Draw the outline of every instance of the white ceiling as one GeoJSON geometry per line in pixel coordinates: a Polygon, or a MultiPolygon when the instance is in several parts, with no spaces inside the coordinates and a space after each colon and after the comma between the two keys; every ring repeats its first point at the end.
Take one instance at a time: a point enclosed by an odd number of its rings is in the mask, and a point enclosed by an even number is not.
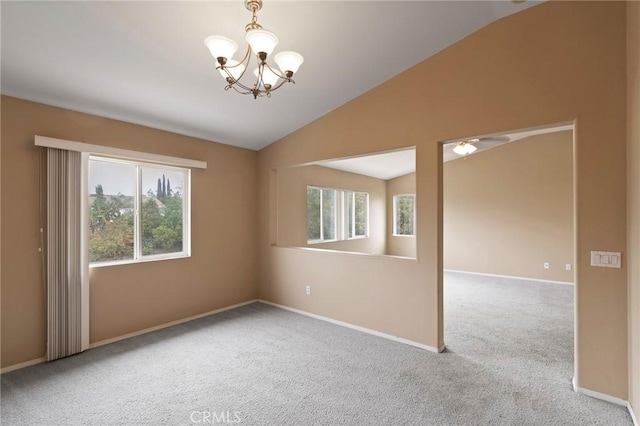
{"type": "MultiPolygon", "coordinates": [[[[360,174],[380,179],[387,180],[415,172],[415,148],[356,157],[319,162],[314,164],[348,172],[360,174]]],[[[487,139],[488,143],[477,143],[477,150],[472,155],[532,136],[556,132],[572,130],[574,125],[566,124],[488,136],[481,137],[481,141],[487,139]]],[[[443,162],[464,158],[453,152],[453,148],[462,140],[446,141],[443,146],[443,162]]]]}
{"type": "Polygon", "coordinates": [[[318,165],[340,170],[364,175],[380,179],[387,180],[411,173],[415,172],[415,148],[365,156],[320,162],[318,165]]]}
{"type": "Polygon", "coordinates": [[[257,21],[278,35],[281,43],[276,51],[295,50],[304,54],[305,62],[294,78],[297,84],[283,87],[270,98],[255,99],[223,90],[224,82],[215,69],[215,62],[202,42],[207,35],[220,34],[232,38],[244,49],[244,25],[251,19],[241,0],[229,1],[173,1],[169,2],[123,1],[46,2],[1,1],[1,93],[8,95],[256,150],[268,145],[497,19],[537,4],[532,1],[523,4],[507,1],[266,1],[257,21]]]}

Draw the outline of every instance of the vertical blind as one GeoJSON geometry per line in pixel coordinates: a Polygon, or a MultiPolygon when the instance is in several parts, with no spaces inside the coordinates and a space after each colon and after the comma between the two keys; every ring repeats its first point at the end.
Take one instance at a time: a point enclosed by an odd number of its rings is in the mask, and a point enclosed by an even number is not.
{"type": "Polygon", "coordinates": [[[47,148],[47,312],[47,361],[53,360],[82,352],[82,302],[81,295],[82,284],[81,275],[82,271],[81,250],[81,209],[82,153],[75,151],[47,148]]]}
{"type": "Polygon", "coordinates": [[[161,164],[206,169],[208,164],[203,161],[153,154],[65,140],[35,135],[35,145],[47,148],[47,267],[46,271],[47,305],[47,361],[53,360],[75,354],[89,348],[89,301],[88,216],[83,209],[87,202],[87,163],[89,154],[100,154],[116,158],[143,160],[161,164]]]}

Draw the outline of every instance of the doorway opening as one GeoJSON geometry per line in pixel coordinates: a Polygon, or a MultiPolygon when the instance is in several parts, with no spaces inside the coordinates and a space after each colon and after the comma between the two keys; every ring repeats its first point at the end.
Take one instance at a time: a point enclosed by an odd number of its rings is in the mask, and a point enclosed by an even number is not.
{"type": "Polygon", "coordinates": [[[487,136],[448,141],[443,144],[442,168],[443,230],[443,304],[444,338],[448,351],[467,357],[512,379],[523,380],[547,381],[550,389],[559,382],[570,384],[575,374],[575,272],[574,140],[572,123],[487,136]]]}

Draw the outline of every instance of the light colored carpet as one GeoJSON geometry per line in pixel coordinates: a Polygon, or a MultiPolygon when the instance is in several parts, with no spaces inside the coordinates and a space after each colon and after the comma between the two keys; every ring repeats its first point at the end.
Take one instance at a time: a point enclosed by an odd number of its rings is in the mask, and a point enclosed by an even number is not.
{"type": "Polygon", "coordinates": [[[69,358],[2,375],[1,425],[182,425],[231,423],[253,425],[316,425],[320,424],[393,425],[631,425],[631,420],[625,408],[574,393],[571,388],[572,366],[572,288],[558,285],[492,279],[446,273],[446,353],[436,354],[261,304],[255,304],[98,348],[69,358]]]}

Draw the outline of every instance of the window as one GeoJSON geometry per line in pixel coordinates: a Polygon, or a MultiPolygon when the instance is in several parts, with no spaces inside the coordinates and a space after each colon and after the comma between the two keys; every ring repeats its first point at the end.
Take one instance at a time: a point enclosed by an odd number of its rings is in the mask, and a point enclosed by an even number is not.
{"type": "Polygon", "coordinates": [[[415,194],[405,194],[401,195],[395,195],[393,198],[393,219],[394,223],[393,234],[400,236],[411,236],[415,235],[415,194]]]}
{"type": "Polygon", "coordinates": [[[358,192],[307,186],[307,243],[314,243],[368,237],[368,221],[369,223],[368,204],[369,194],[365,192],[358,192]]]}
{"type": "Polygon", "coordinates": [[[307,237],[308,241],[331,241],[336,240],[336,209],[337,211],[336,201],[337,197],[336,190],[332,189],[312,187],[307,187],[307,237]]]}
{"type": "Polygon", "coordinates": [[[189,195],[190,169],[90,156],[89,162],[89,257],[92,265],[109,262],[129,262],[189,256],[190,248],[190,233],[189,228],[190,208],[189,195]]]}
{"type": "Polygon", "coordinates": [[[348,232],[347,234],[349,239],[366,237],[368,234],[368,225],[369,221],[368,214],[368,200],[369,194],[365,192],[358,192],[346,191],[345,194],[347,201],[348,218],[347,222],[348,232]]]}

